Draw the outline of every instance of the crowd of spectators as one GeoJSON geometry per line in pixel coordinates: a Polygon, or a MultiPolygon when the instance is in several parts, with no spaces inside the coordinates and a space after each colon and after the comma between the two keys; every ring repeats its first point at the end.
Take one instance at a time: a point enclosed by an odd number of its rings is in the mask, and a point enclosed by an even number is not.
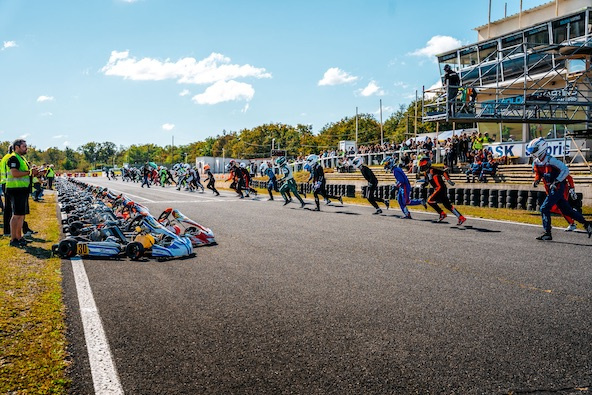
{"type": "MultiPolygon", "coordinates": [[[[340,158],[336,164],[338,170],[348,169],[347,161],[357,155],[379,154],[383,153],[400,155],[401,161],[406,169],[411,173],[417,172],[417,163],[422,156],[430,155],[431,161],[435,162],[435,152],[437,148],[443,149],[442,161],[449,172],[464,172],[468,179],[471,177],[485,183],[488,175],[495,176],[498,165],[507,163],[509,158],[503,157],[496,158],[483,147],[495,141],[496,136],[490,137],[488,133],[473,132],[454,135],[436,145],[434,140],[429,137],[420,141],[410,139],[401,143],[392,143],[364,145],[357,146],[357,150],[352,147],[347,151],[339,150],[325,150],[319,153],[320,159],[333,158],[340,158]]],[[[304,161],[306,156],[299,156],[296,161],[304,161]]]]}

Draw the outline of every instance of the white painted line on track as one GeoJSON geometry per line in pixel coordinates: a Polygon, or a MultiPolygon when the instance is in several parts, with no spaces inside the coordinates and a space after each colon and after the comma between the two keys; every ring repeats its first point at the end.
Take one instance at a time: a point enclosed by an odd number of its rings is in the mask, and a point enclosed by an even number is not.
{"type": "Polygon", "coordinates": [[[82,259],[76,257],[71,259],[78,296],[83,327],[88,353],[95,394],[102,395],[124,394],[106,337],[98,310],[95,303],[82,259]]]}
{"type": "MultiPolygon", "coordinates": [[[[128,193],[121,190],[111,188],[107,188],[112,191],[119,192],[128,196],[134,197],[136,198],[143,199],[145,202],[154,203],[156,202],[154,201],[141,196],[128,193]]],[[[143,203],[139,201],[138,201],[138,203],[143,203]]]]}

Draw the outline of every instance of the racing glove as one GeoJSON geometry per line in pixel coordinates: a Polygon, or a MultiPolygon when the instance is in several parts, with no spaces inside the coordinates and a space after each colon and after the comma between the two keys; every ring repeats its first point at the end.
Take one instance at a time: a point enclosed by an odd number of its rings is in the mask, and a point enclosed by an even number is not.
{"type": "Polygon", "coordinates": [[[454,186],[456,184],[451,180],[447,180],[447,181],[450,186],[454,186]]]}
{"type": "Polygon", "coordinates": [[[557,189],[558,185],[557,181],[554,181],[551,185],[550,183],[549,189],[550,193],[554,193],[557,189]]]}
{"type": "Polygon", "coordinates": [[[532,185],[535,189],[536,188],[540,182],[540,179],[536,180],[535,180],[532,185]]]}
{"type": "Polygon", "coordinates": [[[575,201],[575,200],[579,199],[578,198],[577,194],[574,188],[570,188],[569,191],[569,195],[571,199],[575,201]]]}

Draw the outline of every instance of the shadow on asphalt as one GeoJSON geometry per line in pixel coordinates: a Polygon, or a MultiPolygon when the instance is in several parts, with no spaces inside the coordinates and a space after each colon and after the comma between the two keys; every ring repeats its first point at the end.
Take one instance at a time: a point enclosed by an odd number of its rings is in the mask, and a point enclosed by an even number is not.
{"type": "Polygon", "coordinates": [[[470,225],[467,225],[463,226],[453,226],[453,228],[457,228],[461,230],[471,230],[479,232],[490,233],[501,233],[501,230],[494,230],[483,228],[474,227],[470,225]]]}

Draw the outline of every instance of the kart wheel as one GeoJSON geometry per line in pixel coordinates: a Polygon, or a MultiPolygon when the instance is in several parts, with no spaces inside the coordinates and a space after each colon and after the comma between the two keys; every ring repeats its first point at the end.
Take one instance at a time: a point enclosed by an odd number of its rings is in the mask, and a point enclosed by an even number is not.
{"type": "Polygon", "coordinates": [[[131,242],[126,246],[125,250],[126,256],[133,260],[137,260],[142,257],[144,253],[144,249],[143,245],[139,242],[131,242]]]}
{"type": "Polygon", "coordinates": [[[73,236],[77,236],[79,235],[81,230],[84,226],[85,225],[81,222],[79,221],[75,221],[71,223],[69,227],[69,233],[73,236]]]}
{"type": "Polygon", "coordinates": [[[78,221],[80,220],[79,216],[75,215],[71,215],[70,217],[69,215],[66,221],[68,224],[72,224],[73,222],[78,221]]]}
{"type": "Polygon", "coordinates": [[[62,258],[70,258],[75,256],[76,254],[76,249],[77,243],[75,240],[71,239],[64,239],[58,244],[56,254],[62,258]]]}

